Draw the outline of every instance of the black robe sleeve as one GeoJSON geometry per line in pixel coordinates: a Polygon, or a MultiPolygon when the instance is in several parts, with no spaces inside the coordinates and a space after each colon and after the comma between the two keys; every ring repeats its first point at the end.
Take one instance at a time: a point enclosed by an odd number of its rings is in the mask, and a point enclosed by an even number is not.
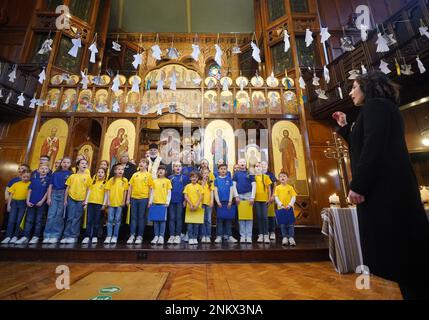
{"type": "Polygon", "coordinates": [[[385,99],[374,99],[367,102],[362,111],[363,113],[363,145],[358,162],[356,163],[352,182],[351,183],[351,190],[362,195],[367,195],[370,188],[373,183],[374,179],[377,179],[377,173],[379,169],[383,164],[384,154],[389,142],[388,140],[391,131],[392,111],[391,106],[385,99]]]}
{"type": "Polygon", "coordinates": [[[351,129],[351,125],[349,124],[345,125],[347,126],[341,127],[337,130],[337,132],[340,136],[341,135],[344,139],[345,140],[349,143],[349,137],[351,129]]]}

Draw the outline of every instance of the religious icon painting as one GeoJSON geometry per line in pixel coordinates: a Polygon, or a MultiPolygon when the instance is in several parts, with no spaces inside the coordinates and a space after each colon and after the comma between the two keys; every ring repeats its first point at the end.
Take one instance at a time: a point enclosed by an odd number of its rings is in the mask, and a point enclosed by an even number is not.
{"type": "Polygon", "coordinates": [[[50,89],[47,94],[45,101],[45,107],[47,107],[48,111],[56,111],[59,103],[60,95],[60,90],[58,89],[50,89]]]}
{"type": "Polygon", "coordinates": [[[122,107],[124,104],[124,91],[122,90],[120,90],[115,93],[112,93],[111,102],[110,108],[112,112],[116,113],[118,112],[122,112],[122,107]]]}
{"type": "Polygon", "coordinates": [[[87,160],[88,166],[88,168],[91,168],[93,158],[94,150],[92,145],[88,144],[85,144],[80,147],[78,152],[78,156],[80,155],[84,157],[85,160],[87,160]]]}
{"type": "Polygon", "coordinates": [[[105,135],[104,141],[104,145],[102,153],[102,159],[108,159],[111,165],[118,163],[122,154],[128,151],[130,158],[134,157],[134,150],[136,135],[136,130],[134,124],[129,120],[124,119],[120,119],[113,122],[108,128],[105,135]]]}
{"type": "Polygon", "coordinates": [[[224,113],[231,113],[233,109],[234,99],[233,100],[233,95],[231,91],[223,91],[222,93],[221,91],[220,102],[220,111],[224,113]]]}
{"type": "Polygon", "coordinates": [[[252,112],[257,113],[265,113],[267,105],[265,96],[263,91],[254,91],[252,94],[252,103],[253,105],[252,112]]]}
{"type": "Polygon", "coordinates": [[[283,101],[285,108],[284,113],[294,115],[298,115],[298,105],[297,98],[294,92],[290,91],[286,91],[283,95],[283,101]]]}
{"type": "Polygon", "coordinates": [[[119,75],[120,85],[123,86],[125,85],[126,81],[126,77],[123,75],[119,75]]]}
{"type": "Polygon", "coordinates": [[[110,84],[111,80],[111,78],[107,75],[102,75],[101,78],[101,84],[102,86],[106,86],[110,84]]]}
{"type": "Polygon", "coordinates": [[[269,113],[272,114],[280,114],[282,113],[281,106],[281,100],[280,93],[276,91],[269,91],[268,94],[268,101],[269,113]]]}
{"type": "Polygon", "coordinates": [[[257,75],[258,76],[254,76],[251,80],[251,83],[253,87],[262,87],[264,84],[264,80],[261,76],[257,75]]]}
{"type": "Polygon", "coordinates": [[[132,91],[129,91],[127,95],[125,111],[127,113],[133,113],[137,112],[138,107],[140,103],[140,94],[132,91]]]}
{"type": "Polygon", "coordinates": [[[75,89],[68,89],[63,92],[62,100],[60,110],[64,112],[68,112],[73,111],[76,109],[77,97],[77,93],[75,89]]]}
{"type": "Polygon", "coordinates": [[[249,82],[249,81],[246,77],[242,76],[241,76],[237,78],[235,82],[238,87],[239,87],[241,91],[246,87],[248,86],[249,82]]]}
{"type": "Polygon", "coordinates": [[[218,111],[218,97],[217,92],[213,90],[208,90],[210,91],[205,92],[204,97],[204,101],[205,109],[207,113],[217,113],[218,111]]]}
{"type": "Polygon", "coordinates": [[[288,77],[284,77],[282,80],[282,85],[287,89],[292,89],[295,85],[294,80],[292,78],[288,77]]]}
{"type": "Polygon", "coordinates": [[[215,88],[218,82],[218,80],[214,77],[207,77],[204,82],[207,87],[209,90],[215,88]]]}
{"type": "Polygon", "coordinates": [[[142,80],[141,77],[140,77],[136,75],[132,76],[128,79],[128,83],[131,87],[132,86],[135,78],[137,78],[137,80],[141,83],[142,80]]]}
{"type": "Polygon", "coordinates": [[[104,113],[109,112],[108,103],[108,91],[104,89],[101,89],[97,91],[95,97],[95,109],[97,112],[101,112],[104,113]]]}
{"type": "Polygon", "coordinates": [[[278,87],[279,85],[279,81],[273,74],[267,78],[266,81],[267,85],[270,87],[278,87]]]}
{"type": "Polygon", "coordinates": [[[92,93],[92,91],[88,89],[89,90],[82,90],[79,95],[77,112],[93,112],[92,93]]]}
{"type": "Polygon", "coordinates": [[[52,77],[50,82],[51,82],[52,85],[61,85],[63,81],[63,76],[61,75],[56,75],[52,77]]]}
{"type": "Polygon", "coordinates": [[[250,113],[251,106],[248,92],[244,91],[238,91],[236,95],[237,106],[236,107],[236,113],[240,113],[241,114],[246,113],[250,113]]]}
{"type": "Polygon", "coordinates": [[[72,75],[70,76],[66,79],[64,79],[66,84],[72,86],[76,85],[78,84],[80,80],[79,76],[75,75],[72,75]]]}

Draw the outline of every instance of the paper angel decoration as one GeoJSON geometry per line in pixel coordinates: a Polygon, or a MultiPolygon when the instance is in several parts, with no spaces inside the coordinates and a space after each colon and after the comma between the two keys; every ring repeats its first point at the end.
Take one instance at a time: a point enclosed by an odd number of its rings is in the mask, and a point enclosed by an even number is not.
{"type": "Polygon", "coordinates": [[[286,28],[284,31],[284,43],[285,45],[284,52],[288,52],[290,48],[290,34],[289,36],[288,31],[286,28]]]}
{"type": "Polygon", "coordinates": [[[25,98],[23,93],[22,92],[18,98],[17,105],[22,106],[24,106],[24,103],[26,99],[25,98]]]}
{"type": "MultiPolygon", "coordinates": [[[[81,71],[82,80],[81,81],[82,86],[85,91],[88,87],[89,82],[88,75],[81,71]]],[[[113,88],[112,89],[113,91],[113,88]]]]}
{"type": "Polygon", "coordinates": [[[215,57],[214,59],[217,64],[221,67],[222,65],[222,58],[223,52],[219,45],[217,44],[215,44],[215,51],[216,49],[215,57]]]}
{"type": "Polygon", "coordinates": [[[37,101],[37,105],[38,107],[42,107],[45,103],[45,100],[41,99],[38,99],[37,101]]]}
{"type": "Polygon", "coordinates": [[[199,45],[195,44],[192,44],[192,48],[193,50],[191,55],[194,60],[197,61],[199,60],[200,50],[200,49],[199,45]]]}
{"type": "Polygon", "coordinates": [[[161,103],[160,102],[157,106],[157,113],[158,115],[162,115],[163,113],[163,104],[161,103]]]}
{"type": "Polygon", "coordinates": [[[38,101],[38,99],[36,99],[36,95],[33,95],[35,96],[31,99],[29,107],[31,109],[35,109],[36,105],[38,101]]]}
{"type": "Polygon", "coordinates": [[[417,57],[416,60],[420,73],[422,74],[426,72],[426,69],[424,65],[420,59],[421,58],[417,57]]]}
{"type": "Polygon", "coordinates": [[[322,44],[326,42],[331,36],[332,35],[328,32],[328,28],[323,27],[322,26],[320,35],[321,37],[321,42],[322,44]]]}
{"type": "Polygon", "coordinates": [[[222,85],[222,91],[226,92],[229,91],[229,83],[228,79],[224,79],[222,85]]]}
{"type": "Polygon", "coordinates": [[[91,63],[95,63],[96,61],[96,54],[99,52],[97,48],[96,41],[94,41],[90,47],[88,49],[91,53],[90,57],[90,61],[91,63]]]}
{"type": "Polygon", "coordinates": [[[161,56],[162,52],[159,45],[155,44],[157,45],[155,45],[151,47],[152,53],[152,57],[156,60],[161,60],[161,56]]]}
{"type": "Polygon", "coordinates": [[[52,39],[49,39],[45,40],[40,49],[38,52],[39,55],[43,55],[48,53],[48,52],[52,51],[52,47],[53,41],[52,39]]]}
{"type": "Polygon", "coordinates": [[[385,38],[386,42],[389,47],[396,44],[397,42],[397,41],[394,36],[393,34],[388,34],[386,33],[382,36],[385,38]]]}
{"type": "Polygon", "coordinates": [[[363,63],[362,65],[361,63],[361,67],[362,75],[364,75],[368,73],[366,68],[363,63]]]}
{"type": "Polygon", "coordinates": [[[14,83],[16,79],[17,75],[17,65],[15,65],[11,73],[8,75],[9,81],[10,82],[14,83]]]}
{"type": "Polygon", "coordinates": [[[112,84],[112,88],[111,88],[114,93],[118,92],[120,89],[119,90],[120,82],[120,78],[118,73],[113,80],[112,84]]]}
{"type": "Polygon", "coordinates": [[[163,87],[164,85],[164,81],[163,79],[159,79],[157,83],[157,88],[156,92],[159,93],[163,93],[164,89],[163,87]]]}
{"type": "Polygon", "coordinates": [[[142,54],[138,53],[134,55],[133,56],[134,60],[132,64],[134,68],[134,69],[138,69],[139,65],[143,64],[142,63],[142,54]]]}
{"type": "Polygon", "coordinates": [[[401,66],[401,73],[408,76],[412,75],[415,73],[412,70],[412,65],[406,64],[402,65],[401,66]]]}
{"type": "Polygon", "coordinates": [[[177,87],[176,85],[177,83],[177,77],[176,72],[173,72],[171,77],[170,80],[170,90],[176,91],[177,87]]]}
{"type": "Polygon", "coordinates": [[[240,89],[242,92],[245,86],[245,80],[243,79],[242,78],[240,82],[239,83],[240,89]]]}
{"type": "Polygon", "coordinates": [[[317,77],[316,73],[314,73],[312,81],[313,86],[320,86],[320,79],[321,78],[317,77]]]}
{"type": "Polygon", "coordinates": [[[117,100],[113,103],[112,107],[112,111],[115,112],[119,112],[120,110],[120,105],[118,100],[117,100]]]}
{"type": "Polygon", "coordinates": [[[311,30],[307,28],[306,30],[306,34],[305,38],[306,46],[308,47],[312,44],[314,39],[313,40],[312,32],[311,30]]]}
{"type": "Polygon", "coordinates": [[[327,100],[328,98],[328,97],[325,92],[327,91],[321,89],[318,89],[314,91],[317,93],[319,99],[327,100]]]}
{"type": "Polygon", "coordinates": [[[112,49],[118,52],[122,51],[121,50],[121,46],[118,42],[112,41],[112,49]]]}
{"type": "Polygon", "coordinates": [[[102,79],[100,75],[98,75],[94,77],[92,81],[94,84],[98,85],[102,85],[103,83],[102,79]]]}
{"type": "Polygon", "coordinates": [[[428,27],[426,26],[421,26],[420,28],[419,26],[419,31],[421,36],[426,36],[429,40],[429,36],[428,27]]]}
{"type": "Polygon", "coordinates": [[[329,70],[325,64],[324,69],[324,78],[326,83],[329,84],[330,82],[330,74],[329,70]]]}
{"type": "Polygon", "coordinates": [[[368,33],[369,27],[366,25],[363,24],[359,26],[359,28],[361,31],[361,38],[363,42],[367,41],[368,37],[368,33]]]}
{"type": "Polygon", "coordinates": [[[388,67],[388,63],[387,63],[383,60],[381,60],[380,63],[379,69],[384,73],[386,74],[390,74],[391,72],[391,71],[388,67]]]}
{"type": "Polygon", "coordinates": [[[383,37],[381,33],[378,33],[378,38],[376,42],[377,46],[376,52],[382,53],[387,52],[390,50],[387,44],[385,37],[383,37]]]}
{"type": "Polygon", "coordinates": [[[40,84],[44,84],[43,83],[46,79],[46,77],[45,68],[43,68],[41,73],[40,73],[38,77],[39,77],[38,80],[40,84]]]}
{"type": "Polygon", "coordinates": [[[354,80],[358,78],[360,74],[360,70],[355,69],[351,69],[353,70],[349,71],[349,75],[348,79],[350,80],[354,80]]]}
{"type": "Polygon", "coordinates": [[[350,52],[354,50],[355,50],[355,48],[350,37],[345,36],[345,37],[340,38],[341,48],[346,52],[350,52]]]}
{"type": "Polygon", "coordinates": [[[176,48],[172,47],[168,49],[167,50],[167,55],[169,58],[170,59],[174,60],[179,58],[180,55],[178,50],[176,48]]]}
{"type": "Polygon", "coordinates": [[[141,82],[141,81],[137,76],[133,78],[132,87],[131,91],[134,92],[138,93],[140,92],[140,88],[139,86],[141,82]]]}
{"type": "Polygon", "coordinates": [[[299,81],[299,85],[301,89],[306,89],[306,85],[304,80],[302,76],[300,76],[299,81]]]}
{"type": "Polygon", "coordinates": [[[79,48],[83,47],[82,46],[81,39],[80,37],[76,38],[71,40],[73,45],[71,49],[69,50],[68,54],[76,58],[78,53],[79,48]]]}

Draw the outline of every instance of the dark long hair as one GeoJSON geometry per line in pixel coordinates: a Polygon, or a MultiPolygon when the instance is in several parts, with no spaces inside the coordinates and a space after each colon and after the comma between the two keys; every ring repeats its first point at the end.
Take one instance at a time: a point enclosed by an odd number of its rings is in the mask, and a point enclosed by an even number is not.
{"type": "Polygon", "coordinates": [[[399,103],[399,92],[400,86],[389,79],[387,75],[380,71],[373,71],[358,77],[356,80],[365,96],[365,100],[376,98],[384,98],[388,99],[397,104],[399,103]]]}

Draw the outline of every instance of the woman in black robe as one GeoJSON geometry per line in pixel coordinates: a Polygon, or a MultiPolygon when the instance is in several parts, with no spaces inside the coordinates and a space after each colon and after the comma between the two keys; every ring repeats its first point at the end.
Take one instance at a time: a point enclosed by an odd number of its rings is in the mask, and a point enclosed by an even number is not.
{"type": "Polygon", "coordinates": [[[416,177],[411,164],[405,140],[403,120],[397,105],[399,94],[398,87],[383,73],[376,71],[358,78],[354,83],[350,95],[355,105],[362,108],[354,124],[347,123],[346,114],[337,111],[333,116],[340,126],[339,132],[349,143],[352,174],[353,178],[350,187],[349,199],[352,203],[357,204],[360,238],[364,263],[372,274],[398,283],[404,299],[429,299],[429,223],[422,204],[416,177]]]}

